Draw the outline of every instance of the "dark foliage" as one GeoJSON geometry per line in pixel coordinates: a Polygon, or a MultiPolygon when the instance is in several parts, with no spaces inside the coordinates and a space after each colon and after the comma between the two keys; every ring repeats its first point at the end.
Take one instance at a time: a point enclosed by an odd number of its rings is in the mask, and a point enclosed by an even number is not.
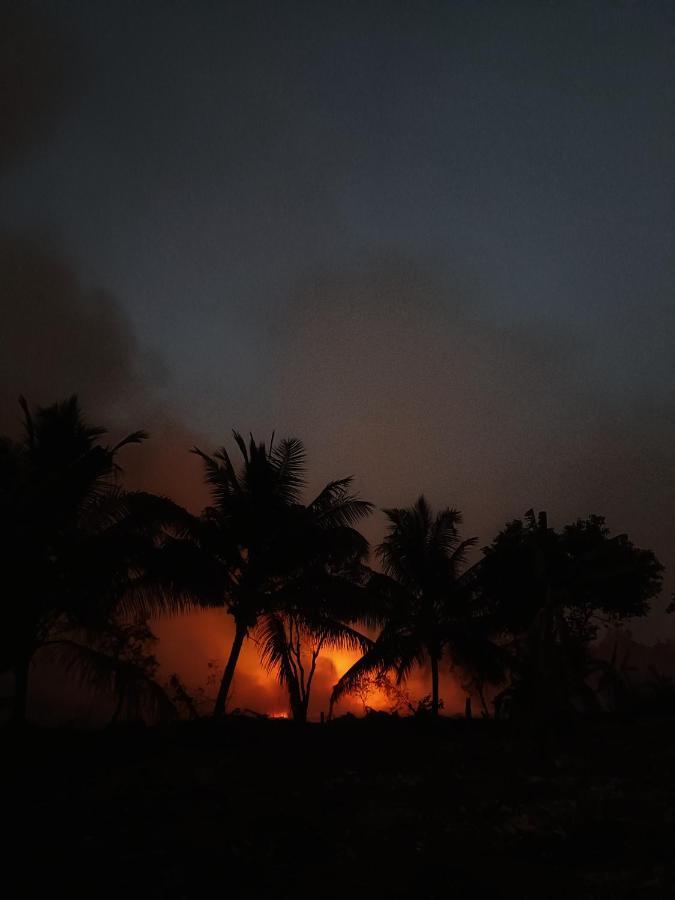
{"type": "Polygon", "coordinates": [[[565,713],[592,709],[598,704],[586,681],[592,666],[589,645],[602,625],[615,624],[629,617],[646,615],[651,600],[660,591],[662,567],[652,552],[635,547],[624,533],[613,537],[601,516],[591,516],[556,531],[548,525],[546,514],[529,511],[523,520],[512,521],[485,550],[480,572],[483,596],[494,629],[508,649],[511,684],[501,699],[508,702],[512,711],[546,721],[565,713]]]}
{"type": "Polygon", "coordinates": [[[15,686],[14,719],[18,722],[25,720],[29,673],[36,653],[47,645],[92,685],[126,685],[124,691],[129,698],[132,676],[142,681],[146,674],[130,660],[102,652],[102,643],[123,623],[125,615],[135,617],[146,611],[140,590],[146,566],[168,527],[181,517],[181,510],[166,499],[139,492],[127,492],[117,483],[117,453],[124,445],[142,442],[146,433],[136,431],[112,446],[101,444],[104,428],[89,426],[83,419],[75,396],[65,402],[31,412],[23,398],[24,434],[18,443],[5,438],[0,441],[0,563],[3,573],[3,625],[0,638],[0,671],[13,671],[15,686]]]}

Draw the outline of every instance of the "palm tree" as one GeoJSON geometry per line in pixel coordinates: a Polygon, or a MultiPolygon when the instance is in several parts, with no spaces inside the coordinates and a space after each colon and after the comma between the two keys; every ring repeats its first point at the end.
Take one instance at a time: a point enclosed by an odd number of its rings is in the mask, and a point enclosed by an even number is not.
{"type": "Polygon", "coordinates": [[[368,543],[348,522],[355,516],[365,515],[370,509],[349,494],[351,478],[329,484],[309,506],[298,506],[294,511],[293,539],[301,549],[301,563],[275,595],[275,603],[261,618],[256,630],[256,637],[260,645],[262,662],[267,671],[275,671],[279,682],[287,687],[293,719],[300,722],[306,721],[312,684],[319,656],[323,649],[358,650],[365,653],[373,642],[352,626],[369,619],[369,595],[363,588],[369,572],[362,563],[368,552],[368,543]]]}
{"type": "Polygon", "coordinates": [[[243,642],[250,633],[259,639],[265,664],[277,670],[280,680],[289,687],[292,711],[301,719],[306,713],[316,658],[309,660],[310,673],[303,678],[303,651],[298,649],[300,636],[318,635],[317,653],[325,646],[336,645],[365,647],[368,641],[345,623],[354,616],[355,582],[369,545],[352,526],[371,511],[372,505],[350,493],[351,478],[330,482],[311,503],[305,506],[300,502],[305,482],[305,449],[296,438],[257,443],[252,435],[247,443],[237,431],[233,437],[243,460],[238,472],[224,447],[211,456],[194,447],[204,464],[206,481],[211,488],[213,502],[193,524],[188,537],[167,544],[166,590],[204,603],[222,605],[234,619],[235,633],[215,703],[214,716],[223,716],[243,642]],[[344,607],[344,617],[335,614],[341,601],[344,607]]]}
{"type": "Polygon", "coordinates": [[[344,694],[355,690],[363,679],[394,670],[399,683],[408,675],[415,664],[431,663],[431,712],[437,717],[440,707],[439,684],[439,666],[445,654],[463,663],[470,659],[469,647],[478,641],[479,606],[475,603],[477,574],[475,567],[464,569],[467,551],[475,542],[475,538],[461,540],[458,529],[462,517],[458,510],[448,508],[434,516],[424,497],[420,496],[412,507],[384,510],[389,522],[388,534],[376,551],[383,569],[382,574],[373,574],[368,584],[383,627],[375,643],[340,679],[333,690],[332,705],[344,694]]]}
{"type": "MultiPolygon", "coordinates": [[[[0,439],[0,509],[3,515],[0,548],[4,587],[3,627],[0,642],[0,671],[14,672],[13,721],[25,722],[30,668],[37,650],[49,646],[90,674],[90,681],[100,684],[104,653],[96,654],[95,639],[117,614],[139,613],[146,601],[134,594],[134,585],[143,575],[144,563],[161,538],[163,524],[180,518],[180,509],[164,499],[143,493],[124,491],[118,483],[116,457],[122,446],[140,443],[147,435],[138,430],[111,447],[98,442],[106,430],[85,423],[76,396],[32,413],[23,397],[24,431],[21,440],[0,439]]],[[[127,683],[132,671],[126,666],[127,683]]]]}

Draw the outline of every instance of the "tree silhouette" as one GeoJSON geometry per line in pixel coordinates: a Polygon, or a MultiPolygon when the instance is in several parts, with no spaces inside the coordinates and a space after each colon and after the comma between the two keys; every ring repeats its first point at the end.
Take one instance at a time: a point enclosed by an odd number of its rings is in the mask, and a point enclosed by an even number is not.
{"type": "Polygon", "coordinates": [[[458,510],[448,508],[434,516],[424,497],[420,496],[412,507],[385,510],[389,523],[389,532],[376,551],[384,573],[374,573],[368,584],[382,629],[373,646],[339,680],[332,693],[332,705],[374,673],[395,672],[399,683],[407,676],[415,664],[431,663],[431,713],[437,717],[440,707],[439,684],[439,666],[444,656],[461,663],[468,663],[474,649],[485,641],[477,596],[477,569],[465,567],[467,549],[475,543],[475,538],[461,540],[458,529],[462,517],[458,510]]]}
{"type": "Polygon", "coordinates": [[[367,543],[360,534],[333,515],[341,496],[347,498],[350,479],[331,484],[310,506],[297,508],[297,521],[294,539],[302,549],[302,558],[299,565],[276,594],[274,607],[262,616],[256,633],[260,643],[262,663],[268,671],[275,671],[279,682],[287,687],[293,719],[301,722],[307,719],[311,688],[319,655],[325,648],[367,651],[373,642],[352,627],[361,620],[368,620],[370,595],[361,587],[367,574],[361,562],[368,551],[367,543]]]}
{"type": "Polygon", "coordinates": [[[88,425],[82,417],[76,396],[38,411],[33,415],[22,397],[24,434],[20,440],[0,439],[0,507],[3,513],[0,552],[5,582],[2,635],[0,639],[0,670],[14,672],[13,721],[25,721],[29,674],[35,652],[47,645],[92,684],[132,684],[132,663],[110,657],[96,648],[95,639],[110,628],[116,616],[137,615],[146,605],[142,594],[134,593],[142,578],[145,563],[163,534],[162,525],[180,517],[180,509],[166,500],[145,493],[124,491],[118,483],[116,457],[122,446],[140,443],[147,435],[138,430],[111,447],[98,442],[105,429],[88,425]]]}
{"type": "Polygon", "coordinates": [[[305,451],[301,442],[295,438],[257,443],[252,435],[247,443],[237,431],[233,437],[242,457],[238,471],[225,447],[210,456],[195,448],[203,463],[214,501],[192,525],[188,536],[167,545],[168,563],[166,589],[200,601],[223,606],[234,619],[235,633],[216,699],[214,715],[224,714],[243,642],[250,633],[259,641],[264,665],[276,671],[281,682],[287,686],[292,712],[299,719],[305,718],[318,654],[326,646],[366,647],[369,641],[347,624],[358,617],[358,581],[363,578],[363,561],[369,545],[352,526],[371,511],[372,505],[350,493],[351,478],[330,482],[309,505],[302,505],[301,498],[305,482],[305,451]],[[313,640],[305,673],[306,653],[301,643],[313,640]]]}
{"type": "Polygon", "coordinates": [[[101,674],[104,679],[112,674],[114,681],[110,688],[117,698],[110,722],[112,726],[126,718],[131,720],[143,718],[145,712],[161,720],[175,716],[175,708],[166,692],[156,680],[160,664],[153,650],[158,640],[147,621],[141,618],[131,621],[121,621],[115,616],[95,638],[92,649],[103,657],[100,667],[101,674]]]}
{"type": "Polygon", "coordinates": [[[507,694],[513,708],[543,721],[565,712],[596,705],[586,679],[590,669],[588,647],[601,625],[616,625],[628,617],[646,615],[650,601],[660,591],[662,567],[652,552],[635,547],[624,534],[612,537],[601,516],[593,516],[566,526],[560,533],[549,527],[546,514],[529,510],[524,519],[511,522],[484,551],[481,575],[485,600],[490,607],[494,628],[509,642],[512,685],[507,694]]]}

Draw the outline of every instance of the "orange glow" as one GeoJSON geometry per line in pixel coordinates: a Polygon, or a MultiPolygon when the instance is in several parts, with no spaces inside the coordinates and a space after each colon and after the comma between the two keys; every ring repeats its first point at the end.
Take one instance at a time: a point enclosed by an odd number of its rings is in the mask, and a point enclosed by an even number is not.
{"type": "MultiPolygon", "coordinates": [[[[175,671],[191,691],[203,689],[207,707],[214,700],[233,636],[233,622],[224,610],[210,610],[158,620],[152,625],[159,639],[158,655],[164,679],[175,671]]],[[[288,699],[284,688],[260,666],[257,647],[250,638],[244,644],[236,672],[229,708],[249,709],[275,717],[288,717],[288,699]]],[[[321,712],[327,715],[331,689],[338,679],[360,657],[357,651],[328,651],[319,658],[313,684],[309,714],[311,719],[319,719],[321,712]]],[[[360,716],[364,711],[364,704],[377,710],[388,710],[393,702],[384,692],[375,690],[364,697],[347,696],[335,707],[334,715],[340,715],[349,712],[360,716]]],[[[465,692],[449,672],[441,674],[441,693],[446,714],[460,713],[464,708],[465,692]]],[[[429,671],[415,670],[404,687],[413,702],[430,693],[429,671]]]]}
{"type": "MultiPolygon", "coordinates": [[[[191,692],[199,692],[205,711],[213,704],[233,637],[233,622],[224,610],[210,610],[157,620],[152,625],[159,639],[157,653],[161,666],[161,677],[167,678],[175,671],[191,692]]],[[[203,482],[201,464],[187,449],[195,444],[209,446],[210,441],[185,429],[175,422],[152,428],[154,438],[125,460],[125,484],[131,488],[140,488],[166,494],[196,513],[210,502],[209,493],[203,482]]],[[[238,664],[228,707],[252,710],[274,716],[288,716],[288,699],[285,689],[260,666],[257,645],[250,639],[245,642],[238,664]]],[[[332,687],[346,670],[358,659],[358,651],[326,651],[318,660],[312,688],[309,717],[315,720],[329,711],[329,700],[332,687]]],[[[364,696],[345,696],[335,708],[334,715],[349,713],[362,716],[365,706],[380,710],[390,710],[393,700],[380,690],[374,690],[364,696]]],[[[441,675],[441,693],[446,714],[463,711],[465,694],[456,680],[446,673],[441,675]]],[[[415,670],[403,687],[413,702],[431,693],[429,671],[415,670]]],[[[340,462],[346,472],[356,468],[357,456],[351,457],[351,450],[363,451],[363,434],[359,429],[358,440],[346,442],[351,449],[340,462]]],[[[378,541],[381,524],[376,515],[363,522],[363,533],[372,542],[378,541]]],[[[390,483],[400,485],[399,473],[388,473],[393,477],[380,485],[383,491],[375,492],[387,497],[390,483]]],[[[316,486],[321,486],[329,478],[319,475],[316,486]]],[[[384,473],[379,466],[378,477],[384,473]]]]}

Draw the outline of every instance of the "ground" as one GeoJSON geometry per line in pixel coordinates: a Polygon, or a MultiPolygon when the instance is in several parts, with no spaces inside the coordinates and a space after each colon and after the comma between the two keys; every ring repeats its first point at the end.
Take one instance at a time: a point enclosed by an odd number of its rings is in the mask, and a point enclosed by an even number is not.
{"type": "Polygon", "coordinates": [[[33,730],[21,736],[5,732],[2,770],[5,818],[15,844],[2,867],[7,880],[13,867],[18,886],[5,892],[7,898],[53,896],[176,898],[204,897],[443,898],[658,898],[675,896],[675,864],[672,853],[675,788],[675,746],[670,735],[671,721],[652,716],[643,720],[607,719],[568,727],[544,759],[530,739],[507,724],[476,720],[348,719],[298,729],[288,721],[237,718],[219,724],[203,721],[159,729],[134,728],[89,734],[33,730]]]}

